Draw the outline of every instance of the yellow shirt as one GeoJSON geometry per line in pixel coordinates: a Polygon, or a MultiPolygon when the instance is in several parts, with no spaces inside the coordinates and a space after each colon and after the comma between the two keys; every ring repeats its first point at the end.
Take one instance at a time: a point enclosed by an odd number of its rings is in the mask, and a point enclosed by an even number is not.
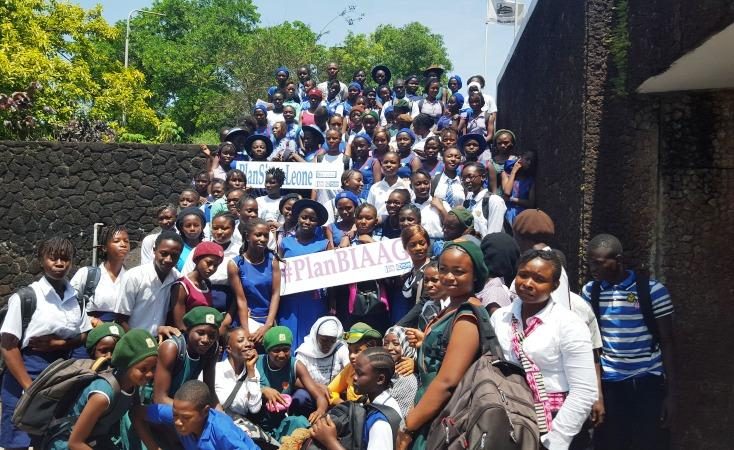
{"type": "Polygon", "coordinates": [[[335,405],[341,398],[342,393],[346,392],[346,401],[356,401],[361,397],[355,393],[353,382],[354,370],[353,365],[349,364],[329,383],[328,387],[330,394],[330,401],[332,405],[335,405]]]}

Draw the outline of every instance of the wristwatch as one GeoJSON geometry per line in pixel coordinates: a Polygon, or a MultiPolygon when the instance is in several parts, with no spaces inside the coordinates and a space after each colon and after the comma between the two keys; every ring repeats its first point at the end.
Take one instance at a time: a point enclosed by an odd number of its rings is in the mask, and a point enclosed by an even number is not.
{"type": "Polygon", "coordinates": [[[405,424],[404,422],[400,427],[398,431],[409,436],[412,438],[414,438],[417,433],[417,431],[412,431],[408,429],[407,428],[405,424]]]}

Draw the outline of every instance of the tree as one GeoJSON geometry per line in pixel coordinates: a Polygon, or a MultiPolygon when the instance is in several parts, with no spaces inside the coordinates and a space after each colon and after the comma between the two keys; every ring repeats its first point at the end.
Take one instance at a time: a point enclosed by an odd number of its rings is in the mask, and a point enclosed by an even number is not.
{"type": "MultiPolygon", "coordinates": [[[[128,116],[140,132],[152,132],[156,130],[158,119],[152,109],[142,100],[151,95],[143,86],[141,74],[133,70],[125,71],[120,61],[99,53],[95,50],[103,43],[109,44],[119,37],[119,32],[102,18],[100,6],[88,10],[76,5],[48,0],[5,0],[0,6],[0,92],[18,92],[34,85],[30,95],[31,103],[25,106],[23,113],[32,118],[36,125],[32,130],[3,127],[0,131],[0,138],[50,138],[53,129],[62,127],[72,119],[80,117],[87,119],[113,121],[121,116],[121,106],[125,105],[128,116]]],[[[17,114],[17,108],[0,109],[0,118],[7,120],[8,114],[17,114]]]]}

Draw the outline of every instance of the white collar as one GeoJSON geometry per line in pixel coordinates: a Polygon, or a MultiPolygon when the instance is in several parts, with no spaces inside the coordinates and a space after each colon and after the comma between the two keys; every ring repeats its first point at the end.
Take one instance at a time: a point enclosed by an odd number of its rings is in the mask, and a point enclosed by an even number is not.
{"type": "Polygon", "coordinates": [[[75,299],[77,294],[75,289],[71,286],[67,280],[64,280],[64,289],[63,298],[59,298],[58,294],[52,285],[48,281],[45,276],[42,276],[40,280],[38,281],[41,292],[46,299],[50,298],[58,298],[62,304],[63,303],[71,299],[75,299]]]}
{"type": "Polygon", "coordinates": [[[371,403],[374,404],[381,405],[385,405],[387,401],[391,398],[391,396],[388,390],[385,390],[376,397],[375,398],[371,403]]]}
{"type": "MultiPolygon", "coordinates": [[[[552,296],[551,296],[546,306],[540,311],[532,317],[536,317],[540,319],[543,323],[547,323],[547,317],[551,314],[556,303],[552,296]]],[[[518,321],[522,322],[522,312],[521,314],[522,301],[519,297],[515,297],[511,306],[511,313],[518,321]]]]}

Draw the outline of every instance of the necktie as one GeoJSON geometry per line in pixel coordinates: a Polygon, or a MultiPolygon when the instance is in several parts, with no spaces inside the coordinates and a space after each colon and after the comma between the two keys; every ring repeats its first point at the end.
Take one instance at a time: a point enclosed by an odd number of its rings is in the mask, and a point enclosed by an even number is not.
{"type": "Polygon", "coordinates": [[[454,203],[454,198],[453,191],[452,187],[455,180],[456,179],[452,179],[450,177],[447,182],[447,189],[444,200],[453,208],[455,206],[454,203]]]}

